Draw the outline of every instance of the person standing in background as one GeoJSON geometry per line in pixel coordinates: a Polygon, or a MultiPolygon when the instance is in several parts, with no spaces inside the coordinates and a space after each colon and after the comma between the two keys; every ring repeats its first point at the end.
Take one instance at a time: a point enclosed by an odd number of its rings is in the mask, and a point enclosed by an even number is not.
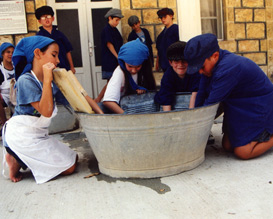
{"type": "Polygon", "coordinates": [[[161,32],[157,38],[156,43],[156,47],[158,51],[158,52],[155,69],[158,71],[160,66],[164,73],[168,68],[170,65],[166,55],[167,49],[170,45],[178,41],[179,41],[179,35],[178,26],[177,24],[173,24],[173,19],[174,13],[172,9],[168,8],[164,8],[156,12],[157,13],[158,17],[165,26],[165,27],[162,32],[161,32]]]}

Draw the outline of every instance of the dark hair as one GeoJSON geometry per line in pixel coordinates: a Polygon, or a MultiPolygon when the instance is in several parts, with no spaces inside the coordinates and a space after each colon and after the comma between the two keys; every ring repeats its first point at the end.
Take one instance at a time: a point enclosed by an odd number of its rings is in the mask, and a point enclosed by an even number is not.
{"type": "Polygon", "coordinates": [[[45,52],[47,50],[49,46],[55,43],[58,45],[56,41],[54,41],[52,42],[39,50],[41,50],[41,52],[45,52]]]}
{"type": "Polygon", "coordinates": [[[27,64],[27,59],[25,56],[21,58],[15,67],[15,79],[17,80],[23,71],[25,67],[27,64]]]}
{"type": "Polygon", "coordinates": [[[110,16],[108,17],[107,18],[108,23],[109,21],[109,17],[113,18],[111,19],[117,18],[122,19],[120,17],[116,16],[110,16]]]}
{"type": "MultiPolygon", "coordinates": [[[[147,90],[151,90],[151,91],[156,89],[156,85],[152,70],[152,64],[150,59],[149,58],[143,62],[140,71],[138,72],[138,76],[137,83],[138,85],[143,87],[147,89],[147,90]]],[[[122,68],[125,78],[125,95],[134,94],[136,93],[136,91],[132,89],[130,84],[128,75],[130,74],[127,70],[122,68]]]]}
{"type": "Polygon", "coordinates": [[[157,14],[160,19],[165,16],[168,15],[172,15],[173,17],[174,13],[173,10],[169,8],[163,8],[159,10],[158,9],[157,14]]]}

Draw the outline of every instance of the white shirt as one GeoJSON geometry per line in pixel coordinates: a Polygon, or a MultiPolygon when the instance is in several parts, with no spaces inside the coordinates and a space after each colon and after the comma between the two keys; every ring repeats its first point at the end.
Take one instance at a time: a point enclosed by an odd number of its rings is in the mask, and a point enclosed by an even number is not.
{"type": "Polygon", "coordinates": [[[15,71],[13,68],[13,70],[9,70],[5,69],[4,64],[3,66],[3,61],[0,66],[0,69],[3,75],[4,79],[4,80],[0,86],[1,94],[4,100],[7,105],[9,104],[9,100],[10,86],[10,82],[13,77],[14,79],[14,75],[15,71]]]}
{"type": "MultiPolygon", "coordinates": [[[[125,87],[124,89],[125,83],[125,77],[123,72],[120,66],[118,66],[113,73],[113,74],[107,86],[104,96],[103,101],[113,101],[119,103],[122,96],[124,96],[125,92],[125,87]]],[[[135,75],[132,75],[133,80],[137,83],[138,74],[133,74],[135,75]]]]}

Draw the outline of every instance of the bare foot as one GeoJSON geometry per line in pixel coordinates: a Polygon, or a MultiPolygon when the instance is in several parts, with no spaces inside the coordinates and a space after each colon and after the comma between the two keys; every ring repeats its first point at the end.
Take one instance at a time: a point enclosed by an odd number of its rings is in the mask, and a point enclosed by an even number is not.
{"type": "Polygon", "coordinates": [[[16,182],[20,181],[22,178],[22,173],[19,171],[21,167],[13,156],[7,153],[6,156],[6,160],[9,167],[9,176],[11,180],[11,181],[16,182]]]}

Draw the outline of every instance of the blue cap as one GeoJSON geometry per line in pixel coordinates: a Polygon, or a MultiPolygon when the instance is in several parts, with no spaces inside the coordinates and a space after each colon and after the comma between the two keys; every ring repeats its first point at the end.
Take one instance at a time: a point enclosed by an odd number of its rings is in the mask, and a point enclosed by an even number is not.
{"type": "Polygon", "coordinates": [[[219,47],[217,38],[214,34],[208,33],[206,34],[199,35],[195,37],[194,37],[187,42],[184,52],[184,55],[185,59],[188,63],[187,73],[189,74],[193,74],[199,71],[202,67],[206,59],[210,57],[214,52],[219,51],[219,47]]]}
{"type": "Polygon", "coordinates": [[[0,58],[2,58],[2,55],[5,50],[10,47],[13,47],[14,49],[14,45],[10,43],[5,42],[1,44],[0,49],[0,58]]]}

